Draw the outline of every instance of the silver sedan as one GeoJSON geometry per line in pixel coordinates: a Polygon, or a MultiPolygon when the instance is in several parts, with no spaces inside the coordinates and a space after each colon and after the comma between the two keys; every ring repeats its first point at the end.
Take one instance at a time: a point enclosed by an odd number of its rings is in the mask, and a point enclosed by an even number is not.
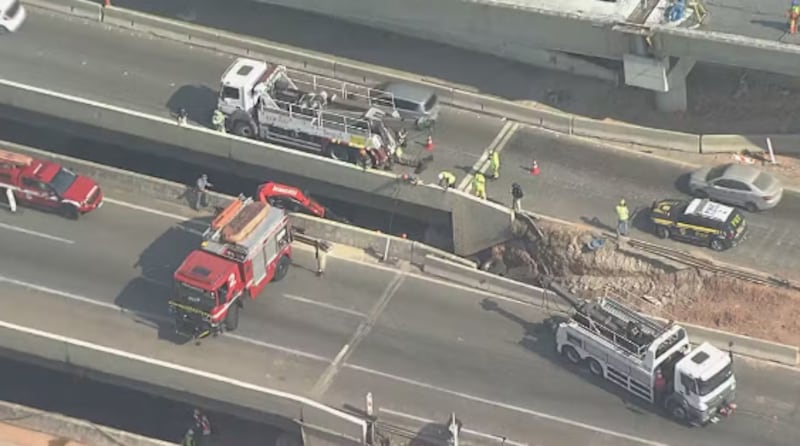
{"type": "Polygon", "coordinates": [[[775,207],[781,199],[783,194],[783,187],[775,177],[752,166],[736,164],[726,164],[718,166],[702,168],[691,174],[689,180],[689,187],[692,194],[698,197],[708,197],[716,201],[742,207],[751,212],[761,211],[775,207]]]}

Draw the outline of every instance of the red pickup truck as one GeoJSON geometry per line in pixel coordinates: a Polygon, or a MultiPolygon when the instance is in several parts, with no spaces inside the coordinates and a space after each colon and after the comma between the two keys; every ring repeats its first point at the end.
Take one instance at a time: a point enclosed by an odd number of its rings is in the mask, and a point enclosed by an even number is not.
{"type": "Polygon", "coordinates": [[[103,195],[97,183],[89,178],[75,173],[54,162],[38,160],[26,155],[0,150],[0,189],[11,189],[18,203],[33,207],[54,210],[71,219],[77,219],[82,215],[100,207],[103,201],[103,195]]]}

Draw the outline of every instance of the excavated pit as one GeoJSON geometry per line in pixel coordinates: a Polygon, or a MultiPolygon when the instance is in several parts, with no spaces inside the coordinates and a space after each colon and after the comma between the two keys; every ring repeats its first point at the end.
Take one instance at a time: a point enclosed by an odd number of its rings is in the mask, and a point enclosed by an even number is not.
{"type": "Polygon", "coordinates": [[[664,261],[652,256],[646,256],[619,245],[612,239],[605,239],[602,247],[593,251],[586,246],[590,241],[604,238],[602,234],[589,228],[580,228],[540,221],[536,223],[537,231],[523,221],[516,221],[514,227],[515,238],[507,243],[493,247],[487,255],[491,260],[485,263],[493,271],[514,279],[537,285],[543,274],[550,275],[582,297],[598,297],[602,295],[611,295],[649,314],[793,345],[800,345],[800,291],[761,285],[664,261]]]}

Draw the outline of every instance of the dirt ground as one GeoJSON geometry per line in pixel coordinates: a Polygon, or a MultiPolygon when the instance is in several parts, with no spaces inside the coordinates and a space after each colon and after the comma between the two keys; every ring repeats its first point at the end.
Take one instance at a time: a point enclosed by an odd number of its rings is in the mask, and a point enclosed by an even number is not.
{"type": "Polygon", "coordinates": [[[591,232],[539,222],[543,235],[542,239],[519,226],[521,237],[493,249],[494,258],[501,258],[508,277],[536,284],[541,273],[550,274],[582,297],[614,296],[649,314],[792,345],[800,345],[800,292],[787,289],[765,286],[690,268],[677,270],[660,263],[622,252],[613,240],[607,240],[603,247],[595,251],[586,250],[586,243],[596,237],[591,232]]]}

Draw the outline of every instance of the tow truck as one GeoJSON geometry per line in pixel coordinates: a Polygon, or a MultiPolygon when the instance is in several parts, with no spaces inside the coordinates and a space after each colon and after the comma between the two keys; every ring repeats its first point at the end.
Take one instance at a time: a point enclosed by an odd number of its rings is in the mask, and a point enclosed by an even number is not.
{"type": "Polygon", "coordinates": [[[290,212],[298,212],[347,224],[347,220],[336,214],[331,210],[310,197],[309,194],[296,187],[273,182],[268,182],[259,186],[258,191],[258,196],[260,201],[286,210],[290,212]]]}
{"type": "Polygon", "coordinates": [[[38,160],[26,155],[3,150],[0,150],[0,189],[9,189],[13,191],[15,200],[20,203],[29,206],[57,212],[70,219],[77,219],[82,215],[101,207],[103,203],[103,194],[97,183],[90,178],[75,173],[54,162],[38,160]]]}
{"type": "Polygon", "coordinates": [[[189,254],[174,274],[175,290],[169,306],[174,319],[176,332],[181,335],[197,339],[227,331],[233,331],[238,327],[240,310],[247,299],[254,300],[268,283],[278,281],[285,277],[291,264],[292,238],[288,217],[284,210],[259,201],[240,196],[221,211],[213,220],[204,232],[201,247],[189,254]]]}
{"type": "Polygon", "coordinates": [[[217,109],[226,116],[226,129],[239,136],[286,144],[303,150],[320,154],[342,161],[354,163],[367,163],[367,167],[390,168],[396,144],[395,136],[382,120],[388,115],[399,117],[392,94],[338,80],[291,70],[284,66],[245,58],[237,58],[222,75],[217,109]]]}
{"type": "Polygon", "coordinates": [[[543,283],[575,309],[569,320],[559,322],[555,327],[556,350],[571,363],[586,367],[592,375],[611,381],[637,397],[662,409],[678,422],[699,426],[718,422],[721,418],[732,415],[736,408],[735,401],[736,380],[734,374],[732,353],[725,353],[705,341],[693,349],[685,328],[672,322],[660,323],[641,315],[618,300],[608,297],[585,300],[580,299],[549,278],[543,283]],[[667,383],[665,395],[658,396],[654,388],[657,371],[661,372],[667,383]]]}

